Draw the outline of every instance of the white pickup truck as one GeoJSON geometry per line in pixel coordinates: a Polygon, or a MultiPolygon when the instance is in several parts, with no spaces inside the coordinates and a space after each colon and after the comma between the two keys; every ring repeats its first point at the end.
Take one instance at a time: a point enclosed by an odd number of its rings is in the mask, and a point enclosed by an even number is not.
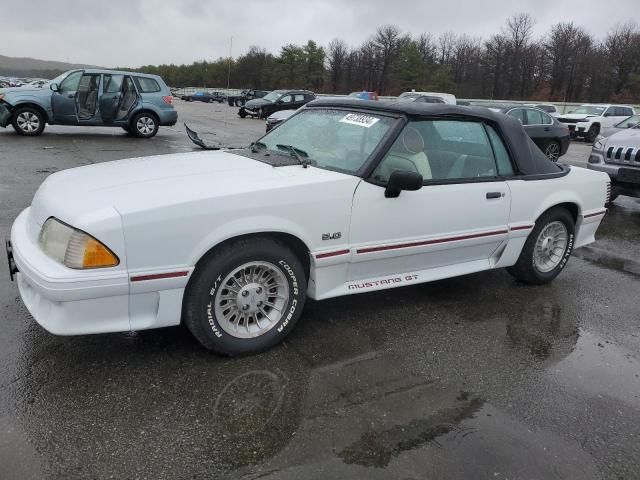
{"type": "Polygon", "coordinates": [[[606,128],[611,127],[628,117],[635,114],[634,108],[626,105],[596,104],[584,104],[566,114],[561,115],[556,119],[563,123],[567,124],[573,138],[583,138],[589,142],[594,142],[602,128],[606,128]]]}

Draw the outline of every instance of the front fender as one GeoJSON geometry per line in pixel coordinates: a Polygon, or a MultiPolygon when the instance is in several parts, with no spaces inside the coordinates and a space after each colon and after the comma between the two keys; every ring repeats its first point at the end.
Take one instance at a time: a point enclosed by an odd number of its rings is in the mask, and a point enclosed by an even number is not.
{"type": "Polygon", "coordinates": [[[274,216],[256,216],[254,217],[245,217],[218,226],[200,241],[189,254],[189,265],[194,265],[208,252],[216,246],[227,240],[244,235],[266,233],[283,233],[292,235],[301,240],[311,251],[313,243],[301,226],[285,218],[274,216]]]}

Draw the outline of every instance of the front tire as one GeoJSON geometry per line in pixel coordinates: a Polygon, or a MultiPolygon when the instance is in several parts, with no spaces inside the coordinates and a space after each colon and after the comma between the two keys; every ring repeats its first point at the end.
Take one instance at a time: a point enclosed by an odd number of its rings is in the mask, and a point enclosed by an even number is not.
{"type": "Polygon", "coordinates": [[[159,127],[159,122],[156,116],[150,113],[143,112],[136,115],[132,120],[130,126],[131,131],[137,136],[143,138],[151,138],[157,134],[159,127]]]}
{"type": "Polygon", "coordinates": [[[45,125],[45,119],[43,114],[37,109],[30,107],[21,107],[14,111],[12,119],[12,125],[14,129],[19,135],[28,136],[35,136],[39,135],[44,131],[45,125]]]}
{"type": "Polygon", "coordinates": [[[592,125],[589,129],[586,136],[585,137],[585,141],[589,143],[594,143],[600,131],[600,129],[598,125],[592,125]]]}
{"type": "Polygon", "coordinates": [[[300,261],[287,246],[277,240],[265,236],[233,242],[211,253],[200,262],[188,284],[183,303],[183,321],[198,341],[208,349],[220,354],[231,356],[262,351],[270,348],[281,342],[294,327],[302,312],[306,297],[306,277],[300,261]]]}
{"type": "Polygon", "coordinates": [[[575,230],[575,224],[571,215],[565,208],[555,207],[544,213],[536,222],[535,226],[527,239],[516,264],[507,270],[520,281],[524,283],[540,285],[551,282],[564,269],[573,249],[575,230]]]}

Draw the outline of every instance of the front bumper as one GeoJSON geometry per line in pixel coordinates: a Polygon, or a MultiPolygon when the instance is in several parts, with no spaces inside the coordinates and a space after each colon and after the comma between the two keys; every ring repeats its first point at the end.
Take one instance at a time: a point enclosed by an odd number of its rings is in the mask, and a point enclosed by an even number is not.
{"type": "Polygon", "coordinates": [[[586,136],[588,131],[589,123],[583,123],[580,122],[576,123],[562,123],[567,126],[570,132],[571,138],[581,138],[586,136]]]}
{"type": "Polygon", "coordinates": [[[11,116],[11,112],[9,109],[7,105],[0,101],[0,127],[1,127],[5,128],[9,123],[11,116]]]}
{"type": "MultiPolygon", "coordinates": [[[[80,270],[69,269],[44,254],[37,243],[39,227],[30,216],[31,208],[27,208],[16,219],[11,230],[11,255],[17,270],[15,277],[23,302],[36,321],[49,332],[59,335],[74,335],[141,330],[180,324],[183,293],[189,277],[162,278],[132,283],[129,277],[130,273],[124,265],[108,269],[80,270]]],[[[155,270],[134,273],[147,273],[153,275],[155,270]]]]}
{"type": "Polygon", "coordinates": [[[37,322],[49,332],[60,335],[69,335],[123,331],[130,331],[129,314],[129,284],[126,271],[96,273],[96,271],[78,271],[67,268],[45,255],[38,246],[36,237],[31,230],[34,227],[29,225],[29,207],[16,218],[11,231],[11,243],[13,259],[19,272],[15,275],[20,294],[26,307],[37,322]]]}

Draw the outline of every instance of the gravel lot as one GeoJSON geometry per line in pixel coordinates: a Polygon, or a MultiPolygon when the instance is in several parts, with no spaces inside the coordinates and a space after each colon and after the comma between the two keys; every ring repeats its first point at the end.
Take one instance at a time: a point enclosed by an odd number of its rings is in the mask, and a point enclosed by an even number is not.
{"type": "MultiPolygon", "coordinates": [[[[640,479],[640,330],[639,279],[640,201],[622,196],[604,219],[596,244],[576,251],[567,268],[552,285],[537,287],[519,285],[505,271],[494,271],[393,290],[308,303],[299,326],[283,345],[261,355],[227,360],[208,353],[181,327],[153,331],[78,337],[54,337],[39,327],[27,312],[0,258],[0,479],[82,478],[405,479],[441,478],[578,479],[640,479]]],[[[29,204],[35,190],[50,172],[107,160],[194,150],[181,126],[163,128],[153,140],[131,139],[121,129],[49,127],[40,138],[22,138],[9,129],[0,133],[0,237],[8,236],[12,220],[29,204]]],[[[236,110],[228,106],[177,102],[180,118],[209,139],[231,145],[245,145],[264,131],[264,121],[237,118],[236,110]]],[[[574,142],[562,161],[584,166],[591,146],[574,142]]]]}

